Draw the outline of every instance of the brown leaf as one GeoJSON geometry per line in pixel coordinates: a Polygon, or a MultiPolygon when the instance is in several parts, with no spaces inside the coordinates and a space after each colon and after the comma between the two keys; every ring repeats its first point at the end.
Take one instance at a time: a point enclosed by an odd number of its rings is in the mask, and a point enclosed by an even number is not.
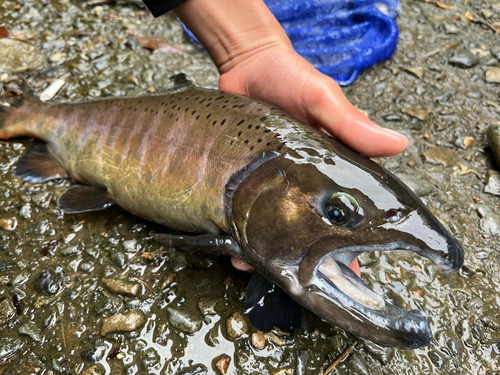
{"type": "Polygon", "coordinates": [[[9,31],[6,27],[2,26],[0,26],[0,39],[7,38],[10,36],[10,32],[9,31]]]}

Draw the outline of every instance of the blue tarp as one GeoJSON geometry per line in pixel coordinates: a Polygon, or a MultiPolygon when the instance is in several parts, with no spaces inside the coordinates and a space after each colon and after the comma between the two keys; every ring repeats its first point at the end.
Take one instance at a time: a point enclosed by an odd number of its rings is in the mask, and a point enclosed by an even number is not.
{"type": "Polygon", "coordinates": [[[398,37],[398,29],[395,20],[401,10],[398,0],[263,0],[281,24],[288,35],[296,51],[314,65],[317,69],[333,78],[341,85],[350,85],[364,69],[392,56],[396,49],[398,37]]]}

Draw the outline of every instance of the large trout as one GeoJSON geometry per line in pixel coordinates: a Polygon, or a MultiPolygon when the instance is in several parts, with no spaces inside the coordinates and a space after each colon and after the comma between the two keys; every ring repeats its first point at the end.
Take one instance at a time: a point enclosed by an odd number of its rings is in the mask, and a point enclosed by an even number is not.
{"type": "Polygon", "coordinates": [[[296,321],[296,310],[292,303],[275,307],[283,314],[266,314],[280,297],[281,289],[298,302],[322,318],[353,333],[382,345],[413,348],[429,344],[432,337],[427,315],[419,310],[407,311],[399,309],[368,288],[347,266],[360,252],[405,249],[426,257],[446,272],[458,270],[463,262],[463,250],[457,241],[403,183],[371,160],[352,151],[328,135],[298,121],[271,104],[234,94],[184,85],[157,96],[108,99],[74,104],[46,103],[27,98],[0,113],[0,139],[29,135],[46,143],[36,146],[21,159],[16,170],[16,176],[32,182],[68,177],[83,184],[69,189],[58,201],[59,207],[67,214],[103,209],[115,204],[139,216],[178,230],[199,235],[187,236],[158,235],[159,239],[176,247],[195,246],[225,251],[250,263],[265,280],[254,275],[247,290],[247,304],[250,318],[256,326],[291,328],[296,321]]]}

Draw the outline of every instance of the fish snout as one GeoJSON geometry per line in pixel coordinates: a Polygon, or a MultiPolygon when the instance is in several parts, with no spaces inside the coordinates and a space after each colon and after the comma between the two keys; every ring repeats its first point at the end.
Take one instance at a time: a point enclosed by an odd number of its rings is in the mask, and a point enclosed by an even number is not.
{"type": "Polygon", "coordinates": [[[432,332],[430,327],[428,315],[424,312],[419,310],[408,310],[406,314],[395,321],[393,329],[400,334],[399,341],[399,347],[402,349],[415,349],[424,346],[428,346],[432,339],[432,332]]]}

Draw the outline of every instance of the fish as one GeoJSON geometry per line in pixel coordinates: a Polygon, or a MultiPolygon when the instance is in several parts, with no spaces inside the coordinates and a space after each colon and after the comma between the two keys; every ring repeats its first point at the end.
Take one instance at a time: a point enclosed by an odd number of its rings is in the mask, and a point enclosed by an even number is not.
{"type": "Polygon", "coordinates": [[[488,143],[492,151],[496,161],[499,166],[500,164],[500,125],[490,125],[487,131],[487,137],[488,143]]]}
{"type": "Polygon", "coordinates": [[[463,265],[464,253],[461,244],[402,181],[370,159],[355,152],[327,133],[304,124],[275,105],[240,95],[194,86],[180,79],[176,87],[160,94],[139,97],[107,98],[81,103],[44,103],[28,95],[0,111],[0,139],[28,136],[42,140],[19,160],[14,175],[32,183],[41,183],[52,179],[69,178],[80,184],[68,189],[56,202],[65,215],[100,210],[116,205],[138,216],[185,234],[156,233],[156,240],[178,249],[196,249],[213,254],[228,253],[249,263],[256,271],[247,285],[245,309],[253,325],[261,329],[277,328],[294,332],[300,325],[302,305],[321,318],[355,335],[385,346],[413,349],[430,344],[432,334],[427,314],[419,310],[402,310],[369,288],[348,266],[361,253],[371,251],[408,250],[426,258],[446,273],[458,270],[463,265]]]}

